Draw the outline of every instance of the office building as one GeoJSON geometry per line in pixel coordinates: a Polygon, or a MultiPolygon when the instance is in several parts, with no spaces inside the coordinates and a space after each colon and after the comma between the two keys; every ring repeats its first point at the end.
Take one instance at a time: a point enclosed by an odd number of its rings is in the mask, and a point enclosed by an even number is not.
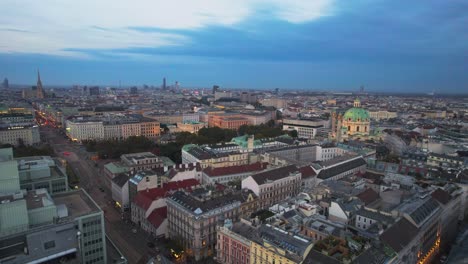
{"type": "Polygon", "coordinates": [[[329,121],[322,119],[299,119],[283,118],[283,130],[287,131],[296,130],[299,138],[304,138],[311,139],[316,137],[319,132],[325,129],[329,129],[329,121]]]}
{"type": "Polygon", "coordinates": [[[0,240],[3,246],[0,250],[3,263],[52,263],[56,262],[65,263],[83,263],[87,264],[100,263],[107,263],[106,243],[103,212],[84,190],[79,190],[59,193],[51,195],[46,189],[25,190],[20,187],[21,178],[17,160],[5,160],[0,162],[3,172],[0,177],[0,220],[0,240]]]}
{"type": "Polygon", "coordinates": [[[74,141],[81,142],[87,140],[102,140],[115,139],[113,140],[125,139],[132,136],[144,136],[150,138],[155,138],[160,135],[160,125],[157,121],[139,116],[129,115],[121,116],[123,115],[107,115],[109,116],[78,117],[74,117],[67,120],[66,124],[67,128],[66,127],[67,135],[74,141]]]}

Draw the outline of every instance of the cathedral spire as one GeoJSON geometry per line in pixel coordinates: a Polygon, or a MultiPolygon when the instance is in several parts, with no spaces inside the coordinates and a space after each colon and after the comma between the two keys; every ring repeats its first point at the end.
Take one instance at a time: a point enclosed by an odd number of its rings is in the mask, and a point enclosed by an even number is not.
{"type": "Polygon", "coordinates": [[[37,74],[38,72],[37,87],[37,98],[44,98],[44,94],[42,84],[40,77],[40,73],[38,68],[37,74]]]}

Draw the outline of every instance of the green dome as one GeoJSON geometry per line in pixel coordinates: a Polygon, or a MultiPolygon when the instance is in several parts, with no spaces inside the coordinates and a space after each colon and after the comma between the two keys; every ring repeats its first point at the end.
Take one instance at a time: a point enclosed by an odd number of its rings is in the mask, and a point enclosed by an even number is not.
{"type": "Polygon", "coordinates": [[[343,119],[344,121],[359,122],[369,121],[370,120],[370,116],[368,111],[362,108],[358,108],[354,107],[345,112],[343,119]]]}

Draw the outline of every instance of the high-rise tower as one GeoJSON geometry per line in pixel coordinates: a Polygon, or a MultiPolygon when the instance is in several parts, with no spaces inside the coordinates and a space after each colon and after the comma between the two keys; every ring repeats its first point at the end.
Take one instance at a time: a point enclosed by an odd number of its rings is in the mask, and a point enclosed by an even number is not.
{"type": "Polygon", "coordinates": [[[37,98],[44,98],[44,94],[42,84],[40,77],[40,74],[38,69],[37,89],[37,98]]]}
{"type": "Polygon", "coordinates": [[[164,76],[163,81],[162,89],[165,90],[166,90],[166,79],[164,76]]]}

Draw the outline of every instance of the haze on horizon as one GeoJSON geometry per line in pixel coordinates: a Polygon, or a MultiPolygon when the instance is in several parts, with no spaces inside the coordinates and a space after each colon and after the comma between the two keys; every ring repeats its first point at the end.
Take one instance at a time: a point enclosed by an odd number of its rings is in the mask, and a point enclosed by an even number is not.
{"type": "Polygon", "coordinates": [[[368,91],[454,92],[466,92],[468,87],[468,30],[468,2],[463,0],[411,2],[399,0],[358,0],[354,1],[320,0],[309,1],[251,0],[238,1],[220,0],[186,1],[139,1],[138,5],[131,1],[100,0],[66,1],[2,0],[0,8],[4,11],[0,17],[0,79],[7,77],[11,83],[34,84],[38,67],[44,84],[117,84],[159,85],[163,77],[167,77],[169,82],[179,81],[183,86],[210,86],[217,83],[223,87],[314,89],[352,90],[364,85],[368,91]]]}

